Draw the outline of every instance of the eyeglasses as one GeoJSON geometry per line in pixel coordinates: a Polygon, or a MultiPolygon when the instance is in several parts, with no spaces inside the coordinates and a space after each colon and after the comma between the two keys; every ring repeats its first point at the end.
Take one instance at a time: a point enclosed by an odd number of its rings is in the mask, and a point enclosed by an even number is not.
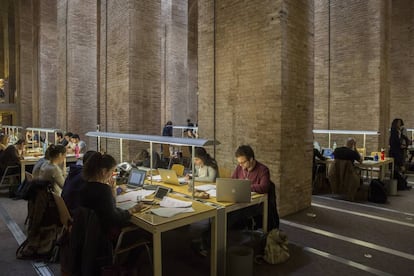
{"type": "Polygon", "coordinates": [[[243,161],[239,161],[238,163],[239,165],[243,165],[247,163],[248,161],[249,163],[249,160],[245,160],[243,161]]]}

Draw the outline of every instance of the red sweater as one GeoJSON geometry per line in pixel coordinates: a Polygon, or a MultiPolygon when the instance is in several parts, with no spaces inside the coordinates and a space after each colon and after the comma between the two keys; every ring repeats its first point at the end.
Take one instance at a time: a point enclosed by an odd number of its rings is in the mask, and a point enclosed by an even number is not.
{"type": "Polygon", "coordinates": [[[250,171],[244,170],[241,166],[237,166],[235,170],[232,175],[232,178],[241,179],[247,179],[251,181],[251,191],[263,194],[268,192],[269,185],[270,181],[270,176],[269,169],[264,165],[256,160],[256,164],[254,168],[250,171]]]}

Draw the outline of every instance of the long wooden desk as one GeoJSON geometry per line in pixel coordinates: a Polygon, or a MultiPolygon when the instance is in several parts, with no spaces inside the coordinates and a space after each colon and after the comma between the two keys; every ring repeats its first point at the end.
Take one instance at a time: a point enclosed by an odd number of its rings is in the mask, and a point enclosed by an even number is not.
{"type": "Polygon", "coordinates": [[[390,163],[392,167],[391,174],[391,179],[394,171],[394,159],[390,157],[389,157],[384,160],[375,161],[369,160],[365,160],[361,163],[355,163],[356,166],[362,170],[365,170],[370,171],[370,179],[373,179],[373,172],[375,169],[379,169],[379,173],[378,178],[382,181],[385,177],[385,172],[390,169],[388,168],[390,163]]]}
{"type": "Polygon", "coordinates": [[[136,213],[131,218],[131,222],[149,232],[153,234],[153,267],[155,276],[162,276],[162,253],[161,234],[166,231],[207,219],[212,219],[211,228],[211,266],[210,275],[217,275],[217,223],[216,225],[217,217],[217,211],[215,207],[207,205],[197,201],[192,201],[192,208],[196,211],[191,213],[182,213],[169,218],[162,217],[152,214],[150,210],[143,213],[136,213]]]}
{"type": "MultiPolygon", "coordinates": [[[[267,194],[253,194],[252,199],[250,203],[239,203],[221,202],[217,202],[216,198],[202,199],[196,199],[196,200],[216,207],[217,213],[217,267],[218,275],[225,275],[226,268],[227,248],[227,214],[231,212],[245,208],[253,205],[257,205],[263,202],[263,231],[267,231],[268,217],[268,203],[267,194]]],[[[174,185],[161,182],[153,182],[152,184],[162,185],[172,189],[176,194],[180,194],[188,198],[192,197],[192,192],[188,190],[188,185],[174,185]]],[[[196,182],[195,186],[206,184],[207,183],[196,182]]]]}
{"type": "MultiPolygon", "coordinates": [[[[365,160],[361,163],[357,162],[353,162],[355,166],[362,170],[366,170],[370,172],[370,179],[373,179],[373,171],[377,169],[379,170],[379,173],[378,178],[382,181],[385,177],[385,173],[388,169],[390,163],[392,168],[391,173],[391,177],[392,179],[392,174],[394,170],[394,159],[390,157],[388,157],[384,159],[386,160],[380,160],[376,161],[370,160],[365,160]]],[[[335,159],[328,159],[324,161],[320,160],[317,160],[318,163],[322,163],[326,165],[326,175],[328,178],[328,174],[329,166],[333,163],[335,159]]]]}

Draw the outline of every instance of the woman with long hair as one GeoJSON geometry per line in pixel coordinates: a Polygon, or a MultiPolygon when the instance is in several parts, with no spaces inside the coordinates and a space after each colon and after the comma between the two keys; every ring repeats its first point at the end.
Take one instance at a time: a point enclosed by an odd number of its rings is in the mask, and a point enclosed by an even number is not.
{"type": "MultiPolygon", "coordinates": [[[[195,147],[195,154],[194,161],[195,167],[194,180],[200,182],[215,182],[215,181],[218,176],[218,166],[216,160],[209,155],[205,149],[201,147],[197,147],[196,149],[195,147]]],[[[191,178],[188,174],[186,177],[187,180],[191,178]]]]}
{"type": "Polygon", "coordinates": [[[62,169],[64,165],[66,157],[66,149],[64,146],[51,144],[47,150],[48,161],[44,161],[41,166],[38,172],[38,176],[34,177],[40,180],[49,181],[53,186],[53,190],[59,195],[61,194],[65,179],[62,169]]]}
{"type": "Polygon", "coordinates": [[[94,210],[99,219],[104,230],[110,232],[111,229],[121,227],[127,224],[132,213],[137,212],[142,208],[142,204],[138,204],[128,210],[124,210],[117,208],[115,199],[116,193],[116,186],[112,177],[112,174],[116,168],[117,163],[111,155],[96,152],[90,156],[83,166],[82,174],[84,181],[86,181],[83,188],[80,193],[80,206],[94,210]]]}

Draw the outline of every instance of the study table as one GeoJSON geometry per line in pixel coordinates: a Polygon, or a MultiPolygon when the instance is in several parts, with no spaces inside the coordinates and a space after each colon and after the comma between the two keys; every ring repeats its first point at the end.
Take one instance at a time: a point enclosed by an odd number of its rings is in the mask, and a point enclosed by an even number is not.
{"type": "Polygon", "coordinates": [[[135,213],[131,218],[131,222],[136,225],[153,234],[153,267],[155,276],[162,276],[162,253],[161,234],[166,231],[207,219],[211,219],[211,264],[210,275],[217,275],[217,235],[218,231],[217,224],[217,212],[216,207],[207,205],[197,201],[188,199],[183,199],[181,196],[180,200],[185,200],[192,201],[192,207],[195,212],[187,213],[181,213],[169,218],[157,216],[151,213],[151,209],[142,213],[135,213]]]}
{"type": "MultiPolygon", "coordinates": [[[[263,203],[263,231],[267,231],[268,217],[268,203],[267,194],[260,194],[252,193],[251,203],[240,203],[222,202],[218,202],[214,196],[207,199],[195,198],[195,200],[215,207],[217,214],[217,221],[216,225],[217,229],[217,267],[219,275],[225,275],[226,267],[225,259],[226,261],[227,239],[227,214],[231,212],[255,205],[263,203]]],[[[154,182],[153,180],[152,184],[161,185],[172,189],[173,193],[177,195],[181,195],[186,198],[191,198],[193,192],[188,190],[188,185],[175,185],[162,182],[154,182]]],[[[207,183],[195,182],[195,191],[198,185],[208,184],[207,183]]]]}
{"type": "MultiPolygon", "coordinates": [[[[370,172],[370,179],[373,179],[373,173],[374,169],[379,171],[378,179],[383,180],[385,177],[385,172],[389,169],[388,167],[391,163],[391,179],[392,177],[392,173],[394,170],[394,159],[391,157],[386,157],[385,160],[380,160],[376,161],[372,160],[365,160],[364,159],[362,163],[357,162],[353,162],[355,166],[362,170],[365,170],[370,172]]],[[[318,163],[322,163],[326,164],[326,174],[328,177],[328,173],[329,167],[334,161],[334,159],[327,159],[323,161],[321,160],[317,160],[318,163]]]]}

